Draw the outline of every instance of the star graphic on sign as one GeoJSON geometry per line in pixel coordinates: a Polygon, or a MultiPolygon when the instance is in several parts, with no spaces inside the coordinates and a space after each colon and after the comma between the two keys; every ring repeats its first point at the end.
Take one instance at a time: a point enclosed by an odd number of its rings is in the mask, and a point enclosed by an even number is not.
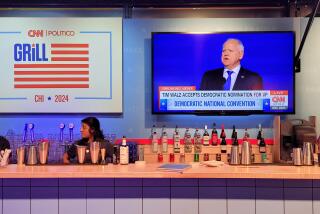
{"type": "Polygon", "coordinates": [[[51,102],[51,97],[50,96],[47,98],[49,102],[50,100],[51,102]]]}
{"type": "Polygon", "coordinates": [[[267,101],[266,100],[265,105],[269,105],[269,102],[267,101]]]}
{"type": "Polygon", "coordinates": [[[161,102],[161,105],[164,106],[165,104],[165,102],[161,102]]]}

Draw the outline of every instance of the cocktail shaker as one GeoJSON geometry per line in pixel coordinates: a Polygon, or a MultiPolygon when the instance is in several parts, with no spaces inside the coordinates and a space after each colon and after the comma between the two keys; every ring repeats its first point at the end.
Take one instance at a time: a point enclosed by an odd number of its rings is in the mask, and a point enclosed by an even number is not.
{"type": "Polygon", "coordinates": [[[41,141],[38,145],[39,163],[40,162],[42,164],[46,164],[48,159],[49,146],[49,142],[47,141],[41,141]]]}
{"type": "Polygon", "coordinates": [[[239,146],[237,145],[232,145],[231,150],[230,165],[238,165],[240,164],[239,151],[239,146]]]}
{"type": "Polygon", "coordinates": [[[296,166],[302,166],[303,164],[303,158],[302,149],[300,148],[293,148],[293,164],[296,166]]]}
{"type": "Polygon", "coordinates": [[[246,165],[250,165],[251,163],[251,145],[248,141],[244,141],[242,144],[241,153],[241,164],[246,165]]]}
{"type": "Polygon", "coordinates": [[[303,149],[303,164],[309,166],[314,164],[314,160],[313,153],[312,143],[310,142],[304,142],[303,149]]]}
{"type": "Polygon", "coordinates": [[[91,161],[93,164],[97,164],[98,162],[100,150],[100,143],[96,141],[95,141],[91,143],[90,144],[90,153],[91,161]]]}
{"type": "Polygon", "coordinates": [[[18,147],[16,151],[17,153],[17,165],[23,165],[25,161],[25,147],[23,146],[19,147],[18,147]]]}
{"type": "Polygon", "coordinates": [[[29,165],[33,165],[37,164],[37,150],[35,145],[30,145],[28,148],[28,155],[27,164],[29,165]]]}
{"type": "Polygon", "coordinates": [[[77,150],[77,154],[78,162],[81,164],[83,164],[85,160],[85,157],[87,146],[84,146],[76,145],[77,150]]]}

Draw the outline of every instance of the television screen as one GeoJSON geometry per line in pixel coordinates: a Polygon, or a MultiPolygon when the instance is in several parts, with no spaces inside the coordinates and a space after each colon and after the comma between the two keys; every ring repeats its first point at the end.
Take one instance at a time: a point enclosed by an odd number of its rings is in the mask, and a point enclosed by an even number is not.
{"type": "Polygon", "coordinates": [[[275,32],[236,32],[214,33],[186,33],[152,32],[152,112],[156,114],[167,113],[232,115],[243,114],[289,114],[294,113],[295,109],[294,95],[295,89],[294,83],[295,79],[294,70],[295,36],[294,32],[275,32]]]}

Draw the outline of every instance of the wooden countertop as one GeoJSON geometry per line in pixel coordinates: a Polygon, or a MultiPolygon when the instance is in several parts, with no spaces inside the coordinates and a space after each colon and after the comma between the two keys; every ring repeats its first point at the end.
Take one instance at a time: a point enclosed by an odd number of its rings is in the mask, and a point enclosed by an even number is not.
{"type": "Polygon", "coordinates": [[[141,166],[133,164],[127,165],[56,165],[19,166],[12,164],[0,168],[0,177],[3,178],[251,178],[282,179],[320,179],[320,166],[303,166],[299,167],[295,166],[265,165],[256,165],[244,166],[240,165],[236,166],[225,165],[220,167],[207,167],[194,163],[191,168],[187,169],[181,173],[175,172],[164,172],[157,169],[160,164],[148,164],[141,166]]]}

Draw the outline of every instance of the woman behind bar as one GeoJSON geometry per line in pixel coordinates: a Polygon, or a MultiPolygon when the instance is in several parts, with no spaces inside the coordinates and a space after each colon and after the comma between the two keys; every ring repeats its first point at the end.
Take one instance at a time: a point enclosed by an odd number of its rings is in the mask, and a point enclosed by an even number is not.
{"type": "MultiPolygon", "coordinates": [[[[112,158],[113,147],[111,143],[107,140],[104,139],[104,136],[102,131],[100,128],[100,124],[99,120],[95,117],[87,117],[82,120],[81,128],[80,130],[82,138],[71,145],[67,152],[64,153],[63,158],[63,162],[66,164],[70,163],[70,160],[75,158],[77,155],[77,145],[82,146],[86,146],[90,149],[90,143],[96,141],[100,142],[100,148],[105,148],[106,150],[106,158],[112,158]]],[[[90,158],[90,154],[86,152],[87,153],[86,158],[86,162],[90,158]]]]}

